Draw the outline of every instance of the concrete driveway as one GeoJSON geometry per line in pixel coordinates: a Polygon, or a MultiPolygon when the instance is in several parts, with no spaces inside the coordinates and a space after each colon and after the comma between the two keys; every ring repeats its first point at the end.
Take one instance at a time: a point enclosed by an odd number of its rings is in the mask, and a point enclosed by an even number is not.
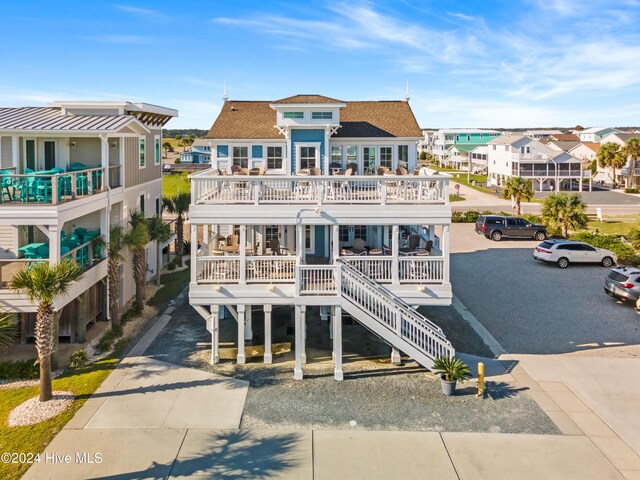
{"type": "Polygon", "coordinates": [[[597,265],[572,265],[563,271],[554,265],[535,261],[532,256],[533,249],[538,242],[530,240],[504,240],[496,243],[474,233],[474,224],[453,224],[451,234],[451,276],[454,293],[509,353],[542,354],[572,354],[610,356],[640,355],[640,315],[630,305],[618,304],[603,292],[604,277],[610,270],[597,265]]]}

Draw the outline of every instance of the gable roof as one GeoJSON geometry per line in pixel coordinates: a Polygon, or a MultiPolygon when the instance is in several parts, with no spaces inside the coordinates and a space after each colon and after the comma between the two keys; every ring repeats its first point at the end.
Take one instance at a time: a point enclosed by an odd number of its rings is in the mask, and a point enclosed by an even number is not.
{"type": "Polygon", "coordinates": [[[555,134],[550,136],[551,140],[560,141],[574,141],[578,143],[579,139],[578,135],[574,134],[555,134]]]}
{"type": "Polygon", "coordinates": [[[580,144],[570,150],[573,150],[581,145],[583,145],[596,153],[598,153],[600,149],[601,144],[596,142],[581,142],[580,144]]]}
{"type": "Polygon", "coordinates": [[[603,141],[610,136],[613,136],[625,143],[629,140],[633,138],[640,138],[640,133],[611,133],[602,138],[603,141]]]}
{"type": "MultiPolygon", "coordinates": [[[[404,101],[355,101],[346,103],[346,107],[342,108],[340,114],[340,123],[341,127],[331,138],[386,137],[388,138],[399,137],[422,138],[422,133],[408,102],[404,101]]],[[[280,139],[284,138],[275,127],[276,123],[276,111],[269,106],[276,102],[262,101],[239,101],[229,100],[224,103],[219,114],[205,138],[210,139],[280,139]]]]}
{"type": "Polygon", "coordinates": [[[452,145],[446,150],[457,150],[461,153],[467,153],[475,149],[480,146],[486,146],[486,144],[474,143],[476,144],[458,144],[452,145]]]}
{"type": "Polygon", "coordinates": [[[544,144],[548,146],[550,144],[555,145],[555,146],[563,151],[568,151],[573,148],[579,145],[581,143],[578,141],[556,141],[552,140],[547,142],[541,142],[544,144]]]}
{"type": "Polygon", "coordinates": [[[612,127],[593,127],[577,132],[580,134],[585,134],[598,133],[602,131],[609,130],[613,132],[620,132],[620,130],[618,130],[612,127]]]}
{"type": "Polygon", "coordinates": [[[287,97],[270,103],[277,104],[317,104],[326,103],[330,104],[341,103],[345,103],[340,100],[320,95],[314,94],[300,94],[288,97],[287,97]]]}
{"type": "Polygon", "coordinates": [[[496,145],[511,145],[523,139],[534,140],[529,137],[525,136],[521,134],[503,134],[490,140],[487,144],[496,145]]]}
{"type": "Polygon", "coordinates": [[[23,131],[49,131],[64,132],[68,131],[77,132],[87,131],[98,132],[116,132],[132,123],[141,131],[148,132],[147,128],[132,115],[63,115],[61,108],[55,107],[9,107],[0,109],[0,130],[23,131]]]}

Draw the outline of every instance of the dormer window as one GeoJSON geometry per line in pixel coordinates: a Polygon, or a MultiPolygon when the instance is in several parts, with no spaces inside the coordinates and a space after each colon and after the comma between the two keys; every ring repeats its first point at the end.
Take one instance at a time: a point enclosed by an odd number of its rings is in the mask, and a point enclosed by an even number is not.
{"type": "Polygon", "coordinates": [[[283,118],[288,119],[303,119],[304,117],[304,112],[283,112],[283,118]]]}
{"type": "Polygon", "coordinates": [[[329,120],[333,118],[333,112],[312,112],[312,119],[315,120],[329,120]]]}

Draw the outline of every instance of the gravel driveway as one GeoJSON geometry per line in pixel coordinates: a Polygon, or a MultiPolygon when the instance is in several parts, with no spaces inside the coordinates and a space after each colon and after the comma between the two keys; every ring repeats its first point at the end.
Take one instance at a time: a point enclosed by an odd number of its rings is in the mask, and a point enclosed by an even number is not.
{"type": "Polygon", "coordinates": [[[451,233],[451,276],[454,293],[509,353],[552,354],[563,353],[596,354],[600,356],[640,356],[640,316],[631,306],[618,304],[603,292],[604,277],[609,270],[597,265],[572,265],[564,271],[554,265],[535,261],[532,256],[533,249],[538,242],[527,240],[506,240],[494,242],[475,234],[473,224],[454,224],[451,233]]]}

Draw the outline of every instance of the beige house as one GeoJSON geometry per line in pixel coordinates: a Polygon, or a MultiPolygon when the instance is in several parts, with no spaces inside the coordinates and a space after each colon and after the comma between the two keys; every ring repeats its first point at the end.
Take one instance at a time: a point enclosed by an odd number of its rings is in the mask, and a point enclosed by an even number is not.
{"type": "MultiPolygon", "coordinates": [[[[632,161],[629,157],[626,164],[623,168],[616,169],[616,182],[624,185],[628,187],[633,186],[638,186],[640,183],[640,160],[637,160],[633,166],[632,161]]],[[[640,132],[634,132],[632,133],[612,133],[603,137],[600,143],[616,143],[623,148],[630,139],[640,139],[640,132]]],[[[611,168],[607,167],[606,168],[598,167],[598,175],[602,174],[600,179],[608,183],[613,183],[612,175],[613,173],[611,168]]]]}
{"type": "MultiPolygon", "coordinates": [[[[8,287],[14,273],[36,262],[56,263],[65,258],[75,261],[85,270],[83,277],[72,285],[67,296],[56,299],[55,308],[60,313],[59,336],[73,342],[84,341],[87,324],[109,317],[107,301],[105,248],[96,239],[107,240],[110,227],[116,224],[125,225],[131,211],[143,210],[148,217],[161,210],[161,160],[162,126],[179,113],[172,109],[141,103],[119,102],[54,102],[45,107],[0,108],[0,291],[0,299],[5,309],[19,316],[21,342],[26,342],[34,333],[36,305],[23,294],[12,291],[8,287]]],[[[121,275],[121,301],[125,304],[135,293],[130,261],[123,264],[121,275]]],[[[147,249],[148,276],[155,276],[156,248],[150,244],[147,249]]]]}

